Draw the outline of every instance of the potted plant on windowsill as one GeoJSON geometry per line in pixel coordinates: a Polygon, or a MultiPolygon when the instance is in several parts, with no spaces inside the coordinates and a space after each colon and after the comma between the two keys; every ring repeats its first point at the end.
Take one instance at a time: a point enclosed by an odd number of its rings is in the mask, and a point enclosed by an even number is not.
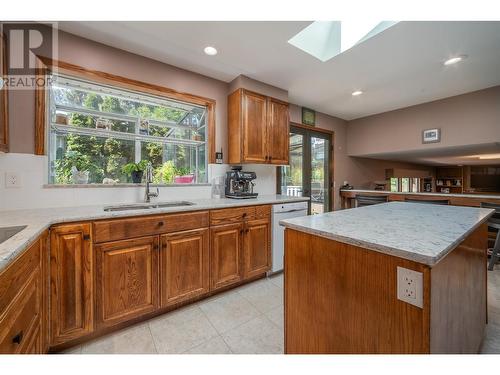
{"type": "Polygon", "coordinates": [[[136,163],[129,163],[122,167],[122,171],[126,174],[131,177],[133,183],[141,183],[144,171],[146,169],[148,162],[147,160],[141,160],[140,162],[136,163]]]}
{"type": "Polygon", "coordinates": [[[192,173],[191,172],[189,168],[185,167],[181,167],[175,169],[176,174],[174,178],[174,183],[193,183],[194,179],[194,174],[192,173]]]}

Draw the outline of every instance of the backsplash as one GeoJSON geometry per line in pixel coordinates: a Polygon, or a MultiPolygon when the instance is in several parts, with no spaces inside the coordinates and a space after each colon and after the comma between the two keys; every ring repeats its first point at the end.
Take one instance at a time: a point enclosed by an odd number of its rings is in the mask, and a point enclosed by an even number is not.
{"type": "MultiPolygon", "coordinates": [[[[28,154],[11,154],[0,154],[0,210],[31,208],[60,207],[126,203],[143,201],[144,187],[108,187],[62,188],[44,187],[47,183],[47,157],[28,154]],[[20,182],[20,188],[6,188],[5,179],[8,172],[15,172],[20,182]]],[[[199,199],[210,198],[212,193],[212,186],[186,185],[183,186],[160,187],[159,201],[199,199]]],[[[262,195],[276,193],[276,167],[264,165],[245,165],[244,170],[257,172],[255,191],[262,195]]],[[[230,169],[230,165],[224,164],[209,164],[208,173],[208,182],[212,182],[213,178],[223,175],[230,169]]]]}

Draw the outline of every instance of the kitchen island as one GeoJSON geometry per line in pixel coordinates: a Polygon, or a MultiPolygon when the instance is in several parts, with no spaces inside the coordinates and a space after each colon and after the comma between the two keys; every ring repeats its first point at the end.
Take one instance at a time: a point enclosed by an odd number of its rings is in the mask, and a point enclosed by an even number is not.
{"type": "Polygon", "coordinates": [[[493,214],[493,210],[467,207],[424,205],[416,203],[391,202],[377,205],[281,221],[285,229],[285,353],[291,353],[477,353],[481,344],[487,319],[486,282],[487,219],[493,214]]]}

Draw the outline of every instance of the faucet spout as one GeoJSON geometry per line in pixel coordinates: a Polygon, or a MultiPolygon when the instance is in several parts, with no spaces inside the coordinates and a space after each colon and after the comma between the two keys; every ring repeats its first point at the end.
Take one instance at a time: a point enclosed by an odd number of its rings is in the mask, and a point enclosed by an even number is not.
{"type": "Polygon", "coordinates": [[[151,192],[150,189],[150,185],[153,181],[153,168],[151,162],[148,162],[148,163],[146,167],[146,180],[145,197],[145,201],[146,203],[150,203],[151,196],[152,197],[158,197],[159,195],[159,190],[157,186],[156,191],[157,192],[151,192]]]}

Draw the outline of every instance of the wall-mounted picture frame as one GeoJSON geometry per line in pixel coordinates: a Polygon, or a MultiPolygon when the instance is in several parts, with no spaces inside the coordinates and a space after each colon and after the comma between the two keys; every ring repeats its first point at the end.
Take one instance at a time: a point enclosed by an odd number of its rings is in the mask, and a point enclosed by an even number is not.
{"type": "Polygon", "coordinates": [[[437,143],[441,141],[441,131],[438,127],[433,129],[427,129],[422,131],[422,142],[423,144],[432,143],[437,143]]]}
{"type": "Polygon", "coordinates": [[[308,108],[302,107],[302,123],[306,125],[316,126],[315,125],[316,114],[314,110],[308,108]]]}

